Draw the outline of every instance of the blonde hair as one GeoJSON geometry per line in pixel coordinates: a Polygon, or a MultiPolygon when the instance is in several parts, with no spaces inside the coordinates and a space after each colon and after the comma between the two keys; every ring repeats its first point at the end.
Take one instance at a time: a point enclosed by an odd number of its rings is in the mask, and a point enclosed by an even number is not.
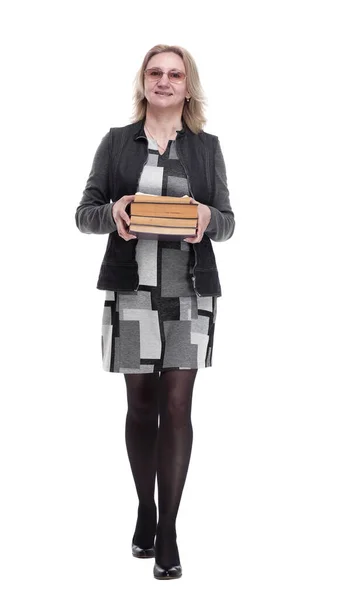
{"type": "Polygon", "coordinates": [[[182,118],[186,124],[193,133],[199,133],[203,128],[206,122],[204,111],[206,101],[199,77],[197,66],[191,54],[185,49],[179,46],[159,44],[150,49],[145,56],[142,64],[134,80],[134,89],[133,98],[134,108],[131,122],[136,122],[145,118],[147,106],[147,101],[144,94],[144,72],[150,59],[155,55],[164,52],[173,52],[181,57],[184,63],[187,80],[187,88],[191,98],[189,102],[185,100],[182,114],[182,118]]]}

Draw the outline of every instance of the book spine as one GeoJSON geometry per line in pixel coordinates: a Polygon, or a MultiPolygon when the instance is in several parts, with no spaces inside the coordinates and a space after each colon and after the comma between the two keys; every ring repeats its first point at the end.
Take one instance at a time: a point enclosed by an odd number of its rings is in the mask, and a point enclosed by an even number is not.
{"type": "Polygon", "coordinates": [[[160,217],[140,216],[136,215],[132,215],[131,220],[131,224],[150,225],[173,227],[191,227],[195,228],[197,225],[197,219],[193,219],[191,218],[187,219],[168,217],[164,218],[160,217]]]}
{"type": "Polygon", "coordinates": [[[138,232],[134,232],[138,239],[156,240],[171,241],[183,241],[185,237],[196,237],[196,234],[172,234],[174,235],[164,233],[160,233],[138,232]]]}
{"type": "Polygon", "coordinates": [[[164,203],[185,204],[190,204],[190,196],[178,197],[166,196],[156,195],[140,194],[136,194],[133,202],[138,203],[159,203],[166,204],[164,203]]]}
{"type": "Polygon", "coordinates": [[[131,234],[132,233],[146,232],[160,234],[158,233],[163,233],[173,235],[177,235],[177,234],[186,236],[191,235],[195,235],[195,228],[189,227],[191,228],[181,227],[183,228],[177,227],[173,228],[160,226],[150,226],[130,224],[129,230],[131,234]]]}
{"type": "Polygon", "coordinates": [[[130,205],[130,214],[138,216],[163,217],[186,218],[197,218],[198,213],[197,209],[197,205],[186,205],[167,204],[139,203],[137,204],[133,202],[130,205]]]}

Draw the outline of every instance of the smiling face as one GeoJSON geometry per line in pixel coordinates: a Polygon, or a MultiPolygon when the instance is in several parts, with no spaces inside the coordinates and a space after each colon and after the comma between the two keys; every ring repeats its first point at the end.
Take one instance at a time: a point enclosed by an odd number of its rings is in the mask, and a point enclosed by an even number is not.
{"type": "Polygon", "coordinates": [[[158,68],[165,72],[159,81],[149,81],[146,77],[144,80],[144,90],[147,101],[153,108],[174,108],[183,106],[187,92],[187,77],[182,83],[175,83],[170,81],[168,77],[167,72],[172,69],[176,69],[185,73],[185,66],[181,57],[173,52],[163,52],[153,56],[149,61],[146,67],[147,69],[154,68],[158,68]]]}

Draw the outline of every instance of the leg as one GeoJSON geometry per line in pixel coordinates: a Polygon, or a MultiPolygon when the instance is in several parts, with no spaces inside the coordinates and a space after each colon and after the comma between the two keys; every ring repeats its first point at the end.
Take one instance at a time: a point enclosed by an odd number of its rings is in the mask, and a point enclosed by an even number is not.
{"type": "Polygon", "coordinates": [[[125,374],[127,393],[128,409],[125,427],[125,436],[127,451],[139,501],[137,522],[132,542],[142,548],[151,548],[154,544],[157,518],[156,513],[156,506],[154,498],[156,471],[157,434],[158,430],[158,395],[159,373],[149,373],[145,374],[125,374]]]}
{"type": "Polygon", "coordinates": [[[167,569],[180,563],[179,555],[176,540],[176,530],[175,523],[188,469],[191,453],[193,437],[193,432],[191,420],[191,409],[193,388],[197,369],[189,370],[176,370],[161,372],[159,395],[160,423],[158,433],[157,466],[159,518],[156,534],[156,562],[163,568],[167,569]]]}

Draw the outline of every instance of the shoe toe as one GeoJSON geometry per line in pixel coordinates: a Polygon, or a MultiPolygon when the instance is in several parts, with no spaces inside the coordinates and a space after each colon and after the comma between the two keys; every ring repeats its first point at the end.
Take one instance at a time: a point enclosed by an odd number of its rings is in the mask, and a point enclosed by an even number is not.
{"type": "Polygon", "coordinates": [[[179,565],[173,566],[167,569],[164,568],[159,565],[155,562],[153,573],[155,578],[164,580],[175,579],[180,578],[182,575],[182,569],[181,565],[179,565]]]}
{"type": "Polygon", "coordinates": [[[155,556],[155,548],[153,547],[146,549],[142,548],[137,545],[132,543],[132,555],[137,558],[151,558],[155,556]]]}

